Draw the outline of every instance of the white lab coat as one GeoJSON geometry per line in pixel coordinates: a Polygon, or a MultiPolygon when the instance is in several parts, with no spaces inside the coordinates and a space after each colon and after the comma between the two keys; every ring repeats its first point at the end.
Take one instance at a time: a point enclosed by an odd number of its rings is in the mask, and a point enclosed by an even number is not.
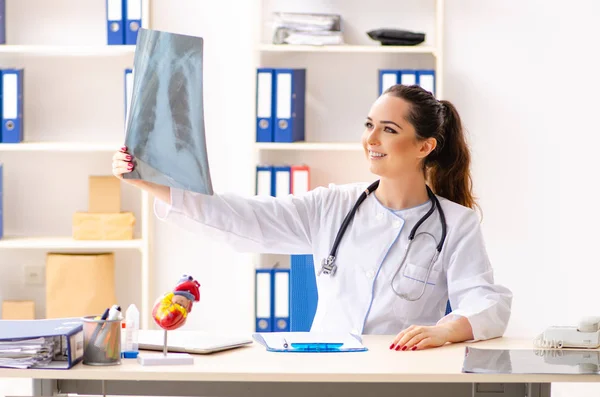
{"type": "MultiPolygon", "coordinates": [[[[312,330],[326,332],[351,332],[359,334],[396,334],[411,325],[432,325],[463,316],[470,321],[476,341],[503,335],[509,320],[513,294],[506,288],[494,283],[493,272],[486,252],[477,214],[470,209],[439,197],[447,221],[447,235],[444,247],[432,270],[423,297],[412,303],[395,295],[390,283],[403,255],[411,229],[430,207],[430,202],[406,210],[395,212],[383,206],[374,195],[370,195],[360,206],[339,245],[336,262],[338,268],[334,277],[323,275],[317,277],[319,299],[312,330]],[[453,310],[452,314],[444,316],[448,298],[453,310]]],[[[203,195],[171,188],[172,206],[156,199],[155,214],[160,219],[175,223],[189,230],[226,241],[237,251],[286,254],[313,254],[316,273],[322,260],[328,255],[342,221],[368,184],[358,183],[317,188],[301,196],[273,197],[259,196],[247,198],[231,194],[203,195]]],[[[397,292],[418,295],[423,287],[426,271],[441,235],[441,226],[437,210],[419,229],[419,233],[428,232],[415,240],[404,269],[394,280],[397,292]]]]}

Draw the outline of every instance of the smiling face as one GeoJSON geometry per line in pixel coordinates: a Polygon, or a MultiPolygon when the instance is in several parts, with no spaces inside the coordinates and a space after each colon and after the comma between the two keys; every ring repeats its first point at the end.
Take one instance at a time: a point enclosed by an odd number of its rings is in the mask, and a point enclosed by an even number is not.
{"type": "Polygon", "coordinates": [[[435,138],[419,139],[413,125],[407,121],[410,110],[410,105],[406,100],[389,94],[385,94],[377,99],[371,108],[365,124],[365,128],[362,138],[362,142],[365,153],[370,163],[370,170],[373,174],[387,178],[397,178],[409,173],[422,172],[422,160],[435,148],[436,142],[435,138]]]}

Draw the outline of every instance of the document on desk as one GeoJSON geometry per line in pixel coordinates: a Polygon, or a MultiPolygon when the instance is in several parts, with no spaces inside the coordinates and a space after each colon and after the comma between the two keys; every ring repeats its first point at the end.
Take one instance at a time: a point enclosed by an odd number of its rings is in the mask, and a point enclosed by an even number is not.
{"type": "Polygon", "coordinates": [[[349,333],[326,333],[304,332],[268,332],[266,333],[257,333],[253,334],[254,340],[265,347],[267,351],[278,352],[346,352],[359,352],[368,350],[362,343],[360,337],[349,333]]]}
{"type": "Polygon", "coordinates": [[[146,29],[140,29],[135,50],[133,72],[133,84],[130,105],[126,122],[126,133],[125,144],[133,158],[134,167],[132,172],[122,174],[125,179],[138,179],[204,194],[213,194],[213,190],[208,161],[205,134],[203,97],[203,38],[146,29]]]}
{"type": "Polygon", "coordinates": [[[543,349],[485,349],[466,347],[463,365],[463,372],[473,373],[516,374],[599,374],[600,351],[594,350],[543,349]]]}

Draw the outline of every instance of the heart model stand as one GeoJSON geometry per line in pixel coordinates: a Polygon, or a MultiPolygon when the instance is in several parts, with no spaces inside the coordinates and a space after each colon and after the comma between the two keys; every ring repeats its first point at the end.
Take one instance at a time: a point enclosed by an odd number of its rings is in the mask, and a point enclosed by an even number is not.
{"type": "Polygon", "coordinates": [[[162,354],[156,353],[146,353],[138,355],[138,362],[142,365],[146,366],[155,365],[193,365],[194,359],[189,353],[169,353],[167,339],[169,330],[173,330],[179,328],[185,324],[187,317],[192,310],[193,302],[199,302],[200,296],[199,290],[200,284],[190,276],[184,275],[179,281],[175,288],[170,292],[165,294],[156,301],[152,312],[152,316],[155,321],[164,331],[163,351],[162,354]]]}

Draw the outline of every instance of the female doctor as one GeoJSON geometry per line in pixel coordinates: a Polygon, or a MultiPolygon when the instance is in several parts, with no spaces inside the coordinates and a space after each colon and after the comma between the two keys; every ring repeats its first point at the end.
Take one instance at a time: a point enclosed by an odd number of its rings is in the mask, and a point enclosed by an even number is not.
{"type": "Polygon", "coordinates": [[[242,197],[231,194],[203,195],[138,180],[123,179],[121,175],[133,170],[133,160],[124,147],[114,154],[112,166],[114,175],[155,195],[155,216],[212,238],[222,238],[238,251],[314,255],[319,299],[312,330],[323,332],[351,332],[359,334],[392,334],[390,350],[416,350],[441,346],[447,343],[494,338],[504,334],[510,315],[512,293],[494,282],[493,271],[487,256],[471,189],[470,157],[457,110],[450,102],[437,100],[432,94],[417,86],[394,85],[375,101],[365,121],[362,144],[372,172],[379,177],[378,183],[361,183],[317,188],[303,195],[282,197],[242,197]],[[444,315],[448,300],[453,312],[444,315]]]}

